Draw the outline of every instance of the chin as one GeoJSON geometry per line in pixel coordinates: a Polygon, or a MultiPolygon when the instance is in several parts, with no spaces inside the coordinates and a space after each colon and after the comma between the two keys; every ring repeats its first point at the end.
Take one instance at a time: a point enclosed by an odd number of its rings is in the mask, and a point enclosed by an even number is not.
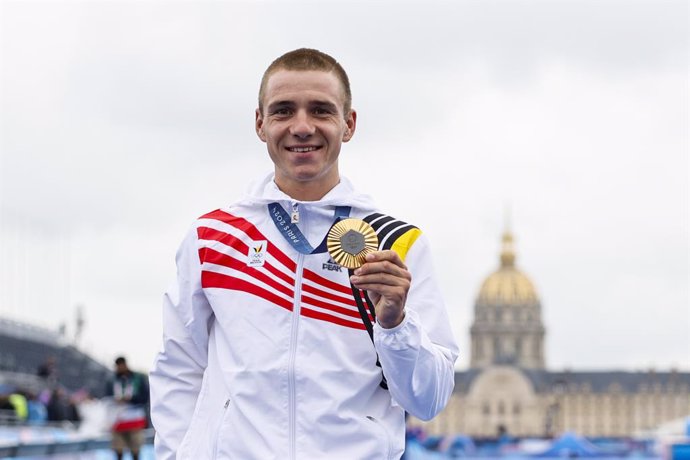
{"type": "Polygon", "coordinates": [[[318,179],[323,176],[322,171],[316,171],[303,170],[299,171],[296,171],[293,175],[296,181],[303,182],[309,182],[318,179]]]}

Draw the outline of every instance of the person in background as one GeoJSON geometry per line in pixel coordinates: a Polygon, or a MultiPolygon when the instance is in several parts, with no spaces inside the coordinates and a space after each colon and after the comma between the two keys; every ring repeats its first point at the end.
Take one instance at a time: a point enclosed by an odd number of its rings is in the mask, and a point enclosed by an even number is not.
{"type": "Polygon", "coordinates": [[[115,374],[113,380],[109,382],[106,388],[106,396],[112,397],[115,404],[115,419],[112,429],[112,448],[115,452],[118,460],[122,460],[125,449],[129,449],[133,460],[138,460],[141,448],[145,441],[144,431],[147,426],[147,411],[149,399],[149,387],[147,375],[130,370],[124,357],[120,356],[115,361],[115,374]]]}
{"type": "Polygon", "coordinates": [[[50,422],[61,422],[69,419],[70,414],[69,401],[69,397],[65,389],[58,386],[51,391],[50,398],[46,406],[47,412],[47,420],[50,422]]]}
{"type": "Polygon", "coordinates": [[[43,402],[39,400],[38,396],[32,393],[28,393],[27,402],[28,413],[27,422],[32,425],[41,425],[47,423],[47,407],[43,402]]]}
{"type": "MultiPolygon", "coordinates": [[[[352,108],[349,80],[341,65],[329,55],[314,49],[297,49],[277,58],[267,69],[261,82],[255,118],[255,132],[265,144],[275,168],[252,186],[245,198],[196,220],[177,253],[178,278],[164,298],[163,347],[151,371],[152,409],[157,460],[291,459],[400,459],[405,443],[405,411],[427,421],[446,406],[454,387],[454,363],[458,354],[444,302],[435,279],[429,243],[419,228],[381,213],[368,196],[356,191],[338,169],[341,145],[354,137],[357,115],[352,108]],[[370,251],[356,268],[340,250],[328,254],[326,237],[330,232],[350,254],[360,255],[367,246],[370,251]]],[[[395,171],[381,171],[377,179],[402,192],[415,184],[397,182],[395,171]]],[[[426,152],[420,152],[420,161],[430,161],[426,152]]]]}
{"type": "Polygon", "coordinates": [[[44,361],[37,367],[37,374],[41,379],[43,383],[41,393],[39,396],[47,407],[47,405],[52,397],[54,390],[60,386],[58,377],[57,358],[53,355],[48,355],[44,361]]]}
{"type": "Polygon", "coordinates": [[[53,355],[49,355],[42,364],[38,366],[37,373],[38,376],[44,379],[53,381],[57,380],[57,376],[56,359],[53,355]]]}

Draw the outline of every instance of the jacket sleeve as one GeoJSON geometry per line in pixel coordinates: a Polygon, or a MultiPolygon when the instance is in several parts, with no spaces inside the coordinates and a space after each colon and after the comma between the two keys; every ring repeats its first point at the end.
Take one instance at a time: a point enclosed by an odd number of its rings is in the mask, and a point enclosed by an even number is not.
{"type": "Polygon", "coordinates": [[[384,329],[377,322],[374,326],[374,342],[379,358],[392,398],[412,415],[422,420],[429,420],[439,413],[446,405],[454,388],[454,364],[458,356],[458,348],[453,335],[444,302],[435,279],[429,246],[425,236],[421,235],[409,250],[405,262],[412,275],[412,281],[405,307],[405,317],[402,323],[392,329],[384,329]]]}
{"type": "Polygon", "coordinates": [[[156,358],[149,378],[151,398],[151,418],[156,432],[155,439],[155,456],[157,460],[174,460],[178,449],[188,429],[200,390],[204,372],[207,364],[209,330],[214,317],[210,306],[201,288],[201,269],[198,252],[198,241],[195,227],[186,237],[177,253],[177,278],[164,296],[163,305],[163,346],[156,358]]]}

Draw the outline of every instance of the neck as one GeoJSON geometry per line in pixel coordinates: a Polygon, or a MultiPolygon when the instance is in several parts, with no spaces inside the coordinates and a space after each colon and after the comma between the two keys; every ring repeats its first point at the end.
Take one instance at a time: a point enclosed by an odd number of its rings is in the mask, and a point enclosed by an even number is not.
{"type": "Polygon", "coordinates": [[[286,184],[276,178],[275,182],[280,190],[295,200],[302,201],[317,201],[321,199],[340,182],[338,177],[336,180],[318,184],[313,182],[301,182],[289,184],[286,184]]]}

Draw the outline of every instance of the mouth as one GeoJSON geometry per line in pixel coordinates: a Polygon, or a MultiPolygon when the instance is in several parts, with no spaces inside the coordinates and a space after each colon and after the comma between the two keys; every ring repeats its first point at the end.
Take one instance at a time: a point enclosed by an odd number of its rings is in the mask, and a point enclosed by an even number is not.
{"type": "Polygon", "coordinates": [[[315,151],[321,148],[320,146],[294,146],[290,147],[286,147],[287,150],[291,152],[298,153],[306,153],[310,152],[315,151]]]}

